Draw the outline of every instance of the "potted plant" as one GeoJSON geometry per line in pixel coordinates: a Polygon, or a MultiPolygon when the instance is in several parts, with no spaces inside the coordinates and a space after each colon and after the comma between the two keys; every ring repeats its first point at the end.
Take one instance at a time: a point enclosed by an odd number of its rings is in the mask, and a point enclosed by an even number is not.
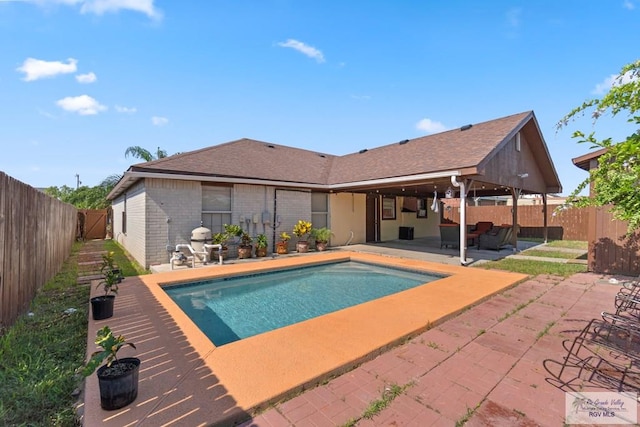
{"type": "Polygon", "coordinates": [[[133,357],[117,359],[117,353],[122,347],[127,345],[135,349],[135,345],[126,341],[122,335],[115,337],[108,326],[104,326],[96,334],[95,344],[102,348],[92,354],[90,358],[80,372],[86,377],[90,375],[97,369],[97,375],[99,384],[101,407],[106,410],[113,410],[121,408],[133,402],[137,396],[140,359],[133,357]],[[105,360],[106,364],[98,368],[105,360]]]}
{"type": "Polygon", "coordinates": [[[103,260],[101,270],[103,276],[102,280],[98,283],[97,287],[102,287],[104,291],[104,295],[97,296],[90,299],[93,318],[95,320],[102,320],[112,317],[113,313],[115,297],[118,292],[118,285],[122,280],[120,270],[116,268],[113,259],[113,251],[103,255],[103,260]]]}
{"type": "MultiPolygon", "coordinates": [[[[219,232],[212,235],[212,244],[217,244],[221,245],[221,249],[220,249],[223,260],[227,258],[228,251],[228,247],[226,244],[228,237],[226,233],[219,232]]],[[[213,253],[217,250],[211,249],[210,259],[215,259],[215,254],[213,253]]]]}
{"type": "Polygon", "coordinates": [[[255,251],[256,257],[264,257],[267,255],[267,251],[268,243],[267,236],[264,234],[259,234],[256,238],[255,251]]]}
{"type": "Polygon", "coordinates": [[[242,236],[243,232],[243,230],[241,226],[236,224],[224,224],[224,228],[226,236],[226,241],[233,240],[238,237],[242,236]]]}
{"type": "Polygon", "coordinates": [[[289,234],[285,232],[281,232],[279,236],[280,240],[276,243],[276,250],[277,254],[287,254],[288,252],[288,241],[292,238],[289,234]]]}
{"type": "Polygon", "coordinates": [[[322,251],[326,250],[329,240],[331,236],[331,230],[325,227],[320,228],[314,228],[311,232],[311,236],[315,239],[316,247],[317,251],[322,251]]]}
{"type": "Polygon", "coordinates": [[[243,232],[241,235],[240,245],[238,247],[238,258],[242,259],[251,258],[252,254],[252,238],[247,232],[243,232]]]}
{"type": "Polygon", "coordinates": [[[295,225],[293,229],[293,233],[298,237],[298,241],[296,245],[296,248],[299,253],[308,252],[308,238],[310,234],[312,227],[312,223],[304,220],[299,220],[295,225]]]}

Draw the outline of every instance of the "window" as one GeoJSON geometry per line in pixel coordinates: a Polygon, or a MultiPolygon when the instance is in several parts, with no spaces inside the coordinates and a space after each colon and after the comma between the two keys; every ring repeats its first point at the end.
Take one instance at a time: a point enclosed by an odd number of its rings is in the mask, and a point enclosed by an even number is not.
{"type": "Polygon", "coordinates": [[[231,223],[232,187],[226,186],[220,186],[202,185],[202,210],[201,219],[204,227],[209,228],[213,233],[224,232],[223,225],[231,223]]]}
{"type": "Polygon", "coordinates": [[[324,193],[311,193],[311,221],[314,229],[315,228],[329,227],[328,220],[329,213],[328,204],[328,194],[324,193]]]}
{"type": "Polygon", "coordinates": [[[417,218],[427,218],[427,199],[424,199],[421,198],[417,199],[417,212],[416,214],[417,218]]]}
{"type": "Polygon", "coordinates": [[[396,200],[395,196],[383,196],[382,203],[382,220],[396,220],[396,200]]]}

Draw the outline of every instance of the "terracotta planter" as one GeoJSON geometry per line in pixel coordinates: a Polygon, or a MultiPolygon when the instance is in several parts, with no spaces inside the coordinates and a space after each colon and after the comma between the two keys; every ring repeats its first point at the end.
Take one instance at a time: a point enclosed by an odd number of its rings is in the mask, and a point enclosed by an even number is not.
{"type": "Polygon", "coordinates": [[[256,247],[255,252],[256,257],[266,257],[267,255],[268,250],[267,247],[256,247]]]}
{"type": "Polygon", "coordinates": [[[279,242],[277,243],[276,244],[276,250],[277,254],[288,254],[288,244],[285,242],[279,242]]]}
{"type": "Polygon", "coordinates": [[[319,251],[324,251],[327,249],[328,243],[329,242],[320,242],[316,241],[316,250],[319,251]]]}
{"type": "Polygon", "coordinates": [[[252,249],[253,249],[251,245],[247,246],[239,246],[238,249],[238,258],[241,259],[247,259],[252,257],[252,249]]]}
{"type": "Polygon", "coordinates": [[[296,248],[297,252],[301,253],[305,253],[308,252],[309,247],[309,243],[306,241],[299,241],[298,243],[297,241],[296,248]]]}

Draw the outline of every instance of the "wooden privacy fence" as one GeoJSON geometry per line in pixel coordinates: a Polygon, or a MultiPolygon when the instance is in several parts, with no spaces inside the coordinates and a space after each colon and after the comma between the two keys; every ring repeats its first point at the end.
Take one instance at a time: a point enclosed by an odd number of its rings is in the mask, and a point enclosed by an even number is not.
{"type": "MultiPolygon", "coordinates": [[[[555,213],[556,205],[548,205],[547,212],[548,238],[554,240],[573,240],[588,241],[588,224],[589,214],[588,209],[571,208],[555,213]]],[[[523,205],[517,207],[518,221],[520,231],[517,237],[544,238],[544,218],[542,205],[523,205]]],[[[502,205],[498,206],[467,206],[466,219],[467,224],[474,224],[481,221],[490,221],[496,224],[512,224],[512,206],[502,205]]],[[[459,223],[459,207],[453,207],[443,210],[443,217],[459,223]]]]}
{"type": "Polygon", "coordinates": [[[24,313],[38,290],[59,271],[62,265],[71,252],[75,237],[77,220],[77,209],[71,205],[63,203],[35,189],[0,172],[0,333],[7,327],[13,324],[19,315],[24,313]]]}
{"type": "Polygon", "coordinates": [[[627,222],[615,220],[607,206],[593,208],[589,229],[589,242],[588,265],[590,271],[609,274],[620,274],[628,276],[638,276],[640,272],[640,231],[627,237],[627,222]]]}

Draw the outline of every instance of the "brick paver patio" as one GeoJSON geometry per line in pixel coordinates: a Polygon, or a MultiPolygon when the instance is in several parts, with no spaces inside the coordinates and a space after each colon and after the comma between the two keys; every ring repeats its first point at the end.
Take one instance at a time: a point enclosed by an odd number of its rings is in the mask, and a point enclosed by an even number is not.
{"type": "Polygon", "coordinates": [[[601,310],[612,310],[614,297],[620,286],[606,283],[601,275],[585,273],[566,278],[541,275],[500,294],[431,329],[349,372],[273,407],[245,422],[242,426],[274,427],[283,426],[455,426],[562,426],[565,421],[565,392],[584,388],[590,391],[609,390],[582,377],[574,383],[560,387],[556,376],[567,352],[563,342],[572,340],[592,318],[599,318],[601,310]],[[386,396],[394,385],[402,387],[402,392],[369,418],[364,412],[386,396]]]}

